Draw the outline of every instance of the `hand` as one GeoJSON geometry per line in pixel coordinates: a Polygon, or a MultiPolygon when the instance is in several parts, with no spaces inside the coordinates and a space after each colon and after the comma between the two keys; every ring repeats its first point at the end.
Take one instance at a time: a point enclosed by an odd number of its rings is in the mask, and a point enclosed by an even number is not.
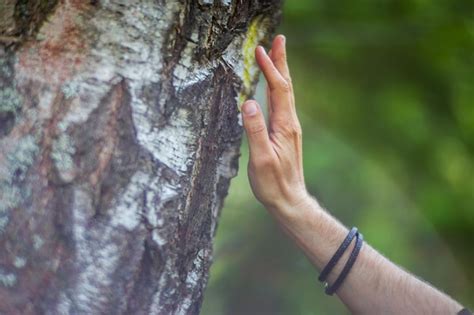
{"type": "Polygon", "coordinates": [[[263,114],[257,102],[253,100],[247,100],[242,106],[244,127],[248,138],[250,154],[248,169],[248,175],[252,190],[257,199],[269,210],[285,214],[289,214],[300,203],[309,197],[305,187],[302,160],[302,130],[296,112],[292,85],[286,58],[285,37],[279,34],[273,41],[271,49],[268,56],[263,47],[258,46],[255,51],[256,60],[267,81],[267,102],[269,117],[269,124],[267,128],[263,114]]]}
{"type": "MultiPolygon", "coordinates": [[[[270,119],[268,129],[259,106],[254,100],[248,100],[242,106],[244,127],[246,131],[250,148],[248,175],[252,189],[256,197],[280,222],[283,229],[305,253],[317,268],[322,269],[337,249],[347,233],[346,228],[318,205],[317,201],[308,194],[304,183],[302,161],[302,131],[296,114],[293,92],[286,57],[284,36],[279,35],[274,39],[270,53],[267,55],[262,46],[256,49],[256,60],[267,81],[267,100],[270,119]]],[[[369,246],[364,245],[351,272],[337,294],[354,314],[454,314],[462,308],[459,304],[445,294],[399,268],[369,246]]],[[[344,266],[338,263],[329,278],[332,283],[344,266]]],[[[346,261],[350,253],[346,252],[340,261],[346,261]]]]}

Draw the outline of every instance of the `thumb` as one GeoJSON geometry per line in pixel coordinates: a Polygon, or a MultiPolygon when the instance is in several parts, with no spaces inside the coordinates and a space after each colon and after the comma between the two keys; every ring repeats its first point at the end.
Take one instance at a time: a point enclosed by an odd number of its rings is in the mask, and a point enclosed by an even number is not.
{"type": "Polygon", "coordinates": [[[247,100],[242,106],[243,125],[246,131],[247,136],[249,144],[250,155],[250,159],[267,154],[271,151],[271,146],[267,129],[264,117],[259,105],[256,101],[252,100],[247,100]]]}

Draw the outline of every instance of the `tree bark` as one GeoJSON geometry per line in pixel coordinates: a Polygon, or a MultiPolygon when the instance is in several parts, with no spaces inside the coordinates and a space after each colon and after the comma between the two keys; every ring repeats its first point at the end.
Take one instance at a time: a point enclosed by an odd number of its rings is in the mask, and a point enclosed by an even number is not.
{"type": "Polygon", "coordinates": [[[258,72],[253,60],[253,51],[258,42],[267,41],[279,19],[279,0],[188,1],[126,0],[84,1],[80,0],[42,1],[6,0],[0,6],[0,204],[0,314],[198,314],[212,257],[212,242],[220,210],[231,178],[236,175],[242,129],[237,105],[245,98],[252,95],[258,72]]]}

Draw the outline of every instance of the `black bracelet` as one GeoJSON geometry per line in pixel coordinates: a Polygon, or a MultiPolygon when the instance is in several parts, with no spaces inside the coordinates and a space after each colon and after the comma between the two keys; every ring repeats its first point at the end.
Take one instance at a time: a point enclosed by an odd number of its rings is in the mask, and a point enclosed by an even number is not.
{"type": "Polygon", "coordinates": [[[321,272],[318,278],[319,281],[324,282],[329,274],[335,266],[344,253],[351,243],[353,239],[356,235],[358,231],[356,227],[353,227],[350,231],[333,256],[321,272]]]}
{"type": "Polygon", "coordinates": [[[329,295],[331,295],[336,292],[336,290],[340,287],[350,271],[356,260],[361,249],[363,242],[363,235],[357,232],[356,235],[356,244],[350,255],[349,259],[348,259],[346,264],[338,277],[332,286],[330,286],[326,285],[325,293],[329,295]]]}

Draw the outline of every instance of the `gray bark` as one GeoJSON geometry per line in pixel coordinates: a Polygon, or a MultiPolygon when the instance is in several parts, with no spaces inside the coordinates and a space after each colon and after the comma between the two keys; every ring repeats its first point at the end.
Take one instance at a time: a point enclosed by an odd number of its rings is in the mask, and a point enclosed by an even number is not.
{"type": "Polygon", "coordinates": [[[231,178],[236,175],[242,129],[239,120],[238,102],[253,93],[257,72],[252,56],[256,43],[268,40],[279,18],[279,3],[275,0],[192,1],[122,0],[84,1],[80,0],[40,1],[5,0],[0,7],[0,183],[0,314],[195,314],[199,311],[212,257],[212,242],[220,210],[231,178]]]}

